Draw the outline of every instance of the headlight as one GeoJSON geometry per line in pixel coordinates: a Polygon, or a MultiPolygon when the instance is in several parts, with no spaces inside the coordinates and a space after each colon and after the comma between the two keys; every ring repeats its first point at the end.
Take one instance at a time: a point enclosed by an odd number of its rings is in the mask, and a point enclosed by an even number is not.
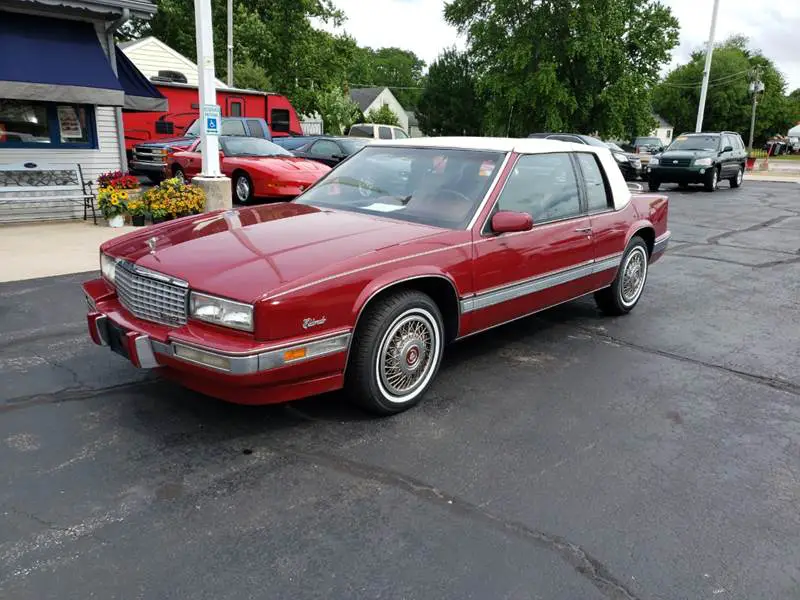
{"type": "Polygon", "coordinates": [[[650,165],[648,166],[655,166],[659,165],[659,159],[655,157],[651,157],[648,164],[650,165]]]}
{"type": "Polygon", "coordinates": [[[194,292],[190,296],[190,314],[193,318],[215,324],[247,331],[253,331],[253,306],[248,304],[238,302],[194,292]]]}
{"type": "Polygon", "coordinates": [[[102,276],[108,281],[113,284],[115,281],[115,274],[117,259],[109,256],[101,252],[100,257],[100,268],[102,276]]]}
{"type": "Polygon", "coordinates": [[[698,159],[694,159],[694,165],[699,166],[703,166],[705,167],[710,166],[714,163],[713,162],[711,158],[702,158],[698,159]]]}
{"type": "Polygon", "coordinates": [[[615,153],[613,155],[616,160],[621,163],[625,163],[629,162],[629,160],[626,155],[615,153]]]}

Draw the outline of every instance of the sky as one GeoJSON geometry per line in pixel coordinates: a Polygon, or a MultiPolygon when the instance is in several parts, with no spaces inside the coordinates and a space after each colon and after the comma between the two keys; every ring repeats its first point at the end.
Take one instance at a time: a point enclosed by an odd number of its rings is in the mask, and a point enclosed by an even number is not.
{"type": "MultiPolygon", "coordinates": [[[[429,65],[444,48],[454,45],[463,49],[465,42],[455,29],[446,24],[442,13],[446,0],[335,0],[336,6],[344,11],[348,18],[342,29],[355,38],[360,45],[376,48],[390,46],[412,50],[429,65]]],[[[720,41],[734,34],[743,34],[749,37],[752,48],[759,49],[773,61],[786,78],[789,91],[800,87],[800,0],[721,0],[715,38],[720,41]]],[[[671,8],[681,25],[680,44],[674,50],[670,67],[686,62],[693,50],[703,46],[708,38],[713,5],[713,0],[661,0],[671,8]]]]}

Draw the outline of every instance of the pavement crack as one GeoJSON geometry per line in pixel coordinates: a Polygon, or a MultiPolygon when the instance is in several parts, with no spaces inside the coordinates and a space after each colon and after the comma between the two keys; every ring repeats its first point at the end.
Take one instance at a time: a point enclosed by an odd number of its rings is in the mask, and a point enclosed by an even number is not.
{"type": "Polygon", "coordinates": [[[766,386],[795,395],[800,395],[800,385],[786,380],[752,373],[745,371],[663,350],[658,349],[627,341],[609,334],[600,332],[592,328],[579,325],[576,327],[588,335],[629,348],[675,360],[731,374],[748,381],[766,386]]]}
{"type": "Polygon", "coordinates": [[[39,405],[50,404],[89,399],[107,393],[112,393],[120,391],[130,391],[155,384],[160,380],[153,378],[152,378],[115,385],[97,388],[90,388],[80,385],[67,387],[52,393],[35,394],[3,400],[3,404],[0,405],[0,414],[39,405]]]}
{"type": "Polygon", "coordinates": [[[751,226],[740,229],[725,232],[708,238],[706,243],[713,244],[717,244],[722,239],[745,232],[750,232],[764,229],[790,218],[795,215],[782,215],[784,216],[775,217],[762,222],[760,222],[751,226]]]}
{"type": "Polygon", "coordinates": [[[571,542],[560,536],[541,531],[519,522],[499,516],[478,505],[449,494],[423,481],[393,470],[350,460],[330,453],[305,451],[301,449],[275,446],[267,448],[276,453],[291,457],[312,465],[330,470],[368,482],[381,484],[404,491],[414,497],[436,505],[460,517],[481,523],[497,531],[514,536],[519,539],[555,553],[610,600],[640,600],[637,596],[602,563],[579,545],[571,542]]]}
{"type": "MultiPolygon", "coordinates": [[[[72,534],[73,532],[71,528],[63,527],[59,526],[52,522],[42,518],[34,514],[20,509],[15,506],[10,506],[9,508],[10,512],[22,517],[26,518],[36,523],[54,531],[61,532],[65,534],[72,534]]],[[[86,532],[83,537],[89,537],[103,544],[107,544],[111,542],[98,536],[93,532],[86,532]]]]}

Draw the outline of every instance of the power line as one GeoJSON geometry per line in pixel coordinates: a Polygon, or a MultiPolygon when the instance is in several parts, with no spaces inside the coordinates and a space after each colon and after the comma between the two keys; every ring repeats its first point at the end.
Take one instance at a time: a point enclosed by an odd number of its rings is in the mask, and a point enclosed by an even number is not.
{"type": "MultiPolygon", "coordinates": [[[[739,78],[744,75],[748,75],[752,72],[750,69],[743,71],[732,74],[709,81],[709,86],[714,85],[719,85],[724,83],[728,83],[733,80],[739,78]]],[[[671,87],[688,89],[692,89],[702,85],[702,82],[694,83],[676,83],[662,82],[660,85],[671,87]]]]}
{"type": "Polygon", "coordinates": [[[405,90],[422,90],[426,88],[419,86],[415,87],[411,86],[394,86],[388,85],[366,84],[357,84],[351,83],[347,85],[352,88],[365,88],[382,87],[386,87],[390,89],[405,90]]]}

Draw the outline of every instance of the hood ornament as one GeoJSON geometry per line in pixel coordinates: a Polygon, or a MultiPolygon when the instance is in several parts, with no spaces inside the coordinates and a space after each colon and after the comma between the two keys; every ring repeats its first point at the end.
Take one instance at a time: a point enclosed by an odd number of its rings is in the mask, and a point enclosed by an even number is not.
{"type": "Polygon", "coordinates": [[[154,236],[146,240],[146,243],[149,249],[149,254],[154,255],[156,251],[157,241],[157,237],[154,236]]]}

